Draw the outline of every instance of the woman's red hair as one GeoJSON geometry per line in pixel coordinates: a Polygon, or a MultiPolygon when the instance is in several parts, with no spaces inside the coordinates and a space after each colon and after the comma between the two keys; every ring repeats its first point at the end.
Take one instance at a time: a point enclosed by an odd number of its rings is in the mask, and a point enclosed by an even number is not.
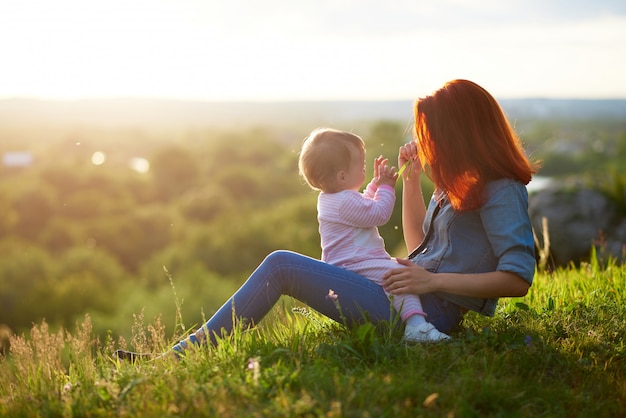
{"type": "Polygon", "coordinates": [[[419,151],[419,157],[422,164],[430,166],[432,179],[436,186],[447,194],[451,204],[455,210],[464,211],[478,209],[484,202],[483,190],[486,184],[490,181],[502,178],[512,178],[527,185],[536,169],[526,156],[519,139],[496,100],[484,89],[471,81],[463,80],[454,80],[447,83],[433,94],[418,100],[415,105],[415,133],[419,151]]]}

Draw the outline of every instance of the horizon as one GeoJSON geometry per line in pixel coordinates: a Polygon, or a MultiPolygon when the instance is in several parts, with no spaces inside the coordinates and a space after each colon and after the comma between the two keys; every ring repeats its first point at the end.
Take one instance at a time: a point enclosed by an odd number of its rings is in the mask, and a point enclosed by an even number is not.
{"type": "Polygon", "coordinates": [[[622,76],[626,71],[626,2],[618,0],[583,1],[499,0],[444,0],[435,4],[411,0],[398,0],[393,3],[321,0],[292,3],[279,0],[220,2],[216,0],[166,0],[156,3],[149,0],[58,0],[53,3],[43,0],[29,0],[0,6],[0,48],[4,64],[0,88],[0,99],[79,100],[132,98],[166,100],[226,102],[359,101],[411,100],[428,94],[450,79],[464,78],[477,82],[497,98],[612,99],[626,98],[626,84],[622,76]]]}
{"type": "MultiPolygon", "coordinates": [[[[407,121],[412,119],[413,99],[383,100],[302,100],[280,101],[219,101],[141,98],[118,98],[61,100],[19,99],[0,99],[0,123],[14,126],[34,123],[80,123],[102,125],[141,125],[145,126],[204,125],[224,126],[229,125],[242,125],[322,124],[362,123],[367,120],[390,120],[407,121]]],[[[520,118],[540,120],[553,117],[561,118],[626,120],[626,99],[561,99],[539,98],[515,98],[498,100],[505,113],[513,120],[520,118]]]]}
{"type": "MultiPolygon", "coordinates": [[[[371,103],[378,102],[383,103],[414,102],[418,98],[399,98],[365,99],[336,98],[326,99],[308,98],[300,99],[216,99],[161,97],[122,96],[118,97],[90,97],[68,98],[28,97],[0,97],[0,102],[20,101],[29,102],[60,103],[93,102],[139,102],[143,101],[148,102],[173,102],[205,104],[217,104],[221,103],[230,104],[267,104],[310,103],[371,103]]],[[[626,95],[623,97],[535,97],[531,96],[523,97],[494,97],[498,101],[545,101],[564,102],[568,101],[577,102],[626,101],[626,95]]]]}

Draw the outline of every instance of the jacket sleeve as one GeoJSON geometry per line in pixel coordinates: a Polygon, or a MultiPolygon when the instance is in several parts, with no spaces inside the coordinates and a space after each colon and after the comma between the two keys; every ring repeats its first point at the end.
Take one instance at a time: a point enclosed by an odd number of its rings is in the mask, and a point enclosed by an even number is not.
{"type": "Polygon", "coordinates": [[[528,198],[526,190],[521,184],[511,184],[497,192],[480,211],[481,219],[494,254],[498,259],[497,270],[511,272],[516,274],[531,284],[535,273],[535,261],[533,232],[528,212],[528,198]]]}

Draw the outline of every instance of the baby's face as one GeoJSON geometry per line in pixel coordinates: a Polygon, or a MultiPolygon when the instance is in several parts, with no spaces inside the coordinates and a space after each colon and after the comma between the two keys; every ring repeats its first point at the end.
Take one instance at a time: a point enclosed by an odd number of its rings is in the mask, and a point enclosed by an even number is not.
{"type": "Polygon", "coordinates": [[[346,190],[350,190],[359,191],[363,184],[365,180],[365,153],[363,149],[358,148],[354,148],[351,157],[350,167],[346,174],[346,190]]]}

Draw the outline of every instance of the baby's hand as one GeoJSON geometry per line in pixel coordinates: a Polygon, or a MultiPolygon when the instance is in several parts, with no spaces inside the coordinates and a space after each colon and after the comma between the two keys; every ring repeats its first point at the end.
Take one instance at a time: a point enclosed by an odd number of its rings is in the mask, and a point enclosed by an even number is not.
{"type": "Polygon", "coordinates": [[[387,160],[386,160],[382,155],[374,159],[374,172],[373,177],[375,178],[379,177],[379,170],[381,165],[385,164],[387,160]]]}
{"type": "Polygon", "coordinates": [[[381,156],[376,159],[374,163],[374,182],[378,187],[385,184],[393,187],[397,181],[398,175],[396,171],[395,167],[388,166],[388,160],[381,156]]]}

